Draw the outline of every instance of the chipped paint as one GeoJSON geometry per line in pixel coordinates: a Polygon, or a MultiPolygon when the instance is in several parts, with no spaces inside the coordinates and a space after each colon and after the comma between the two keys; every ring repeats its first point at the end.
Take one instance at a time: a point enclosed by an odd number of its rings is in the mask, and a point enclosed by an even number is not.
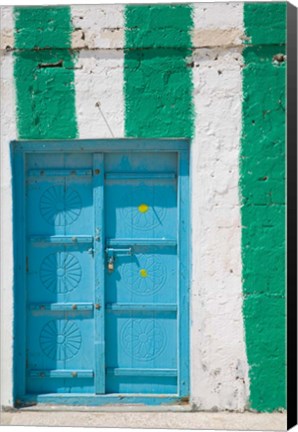
{"type": "Polygon", "coordinates": [[[217,47],[221,46],[222,47],[230,47],[242,45],[242,38],[243,34],[241,30],[237,29],[203,29],[205,30],[198,29],[193,30],[193,46],[196,48],[217,47]]]}
{"type": "Polygon", "coordinates": [[[72,35],[72,47],[75,48],[100,49],[123,49],[124,45],[124,28],[123,5],[113,5],[113,7],[106,5],[91,5],[87,6],[73,5],[71,9],[73,30],[72,35]]]}

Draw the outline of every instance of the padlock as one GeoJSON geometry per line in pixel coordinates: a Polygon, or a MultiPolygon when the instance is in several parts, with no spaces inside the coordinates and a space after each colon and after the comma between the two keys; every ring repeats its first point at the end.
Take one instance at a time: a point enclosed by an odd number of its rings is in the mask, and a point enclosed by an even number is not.
{"type": "Polygon", "coordinates": [[[108,261],[108,271],[110,272],[114,271],[114,258],[115,257],[111,256],[108,261]]]}

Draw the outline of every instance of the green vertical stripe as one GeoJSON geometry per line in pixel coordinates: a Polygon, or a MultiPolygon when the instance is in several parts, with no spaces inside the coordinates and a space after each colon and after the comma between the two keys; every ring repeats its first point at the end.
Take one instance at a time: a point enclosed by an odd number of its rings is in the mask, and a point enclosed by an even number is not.
{"type": "Polygon", "coordinates": [[[191,70],[187,65],[187,58],[191,53],[191,40],[190,31],[192,27],[192,9],[187,5],[132,5],[126,7],[125,12],[126,27],[125,40],[125,65],[124,70],[125,90],[125,135],[133,137],[191,137],[193,129],[192,82],[191,70]]]}
{"type": "Polygon", "coordinates": [[[244,316],[248,362],[250,367],[250,408],[260,411],[271,411],[285,407],[285,105],[285,63],[281,56],[275,57],[285,51],[286,3],[244,3],[244,23],[249,42],[243,53],[245,66],[243,70],[243,130],[241,154],[242,229],[242,247],[244,306],[244,316]]]}
{"type": "Polygon", "coordinates": [[[29,139],[74,138],[77,134],[77,127],[75,111],[74,66],[74,54],[70,51],[71,45],[71,24],[70,7],[15,7],[15,48],[16,46],[14,73],[16,86],[17,104],[17,121],[19,138],[29,139]]]}

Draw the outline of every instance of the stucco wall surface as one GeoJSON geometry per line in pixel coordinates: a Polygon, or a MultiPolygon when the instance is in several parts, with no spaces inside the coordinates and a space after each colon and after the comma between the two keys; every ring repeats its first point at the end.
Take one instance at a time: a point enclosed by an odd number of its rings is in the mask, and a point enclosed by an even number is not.
{"type": "Polygon", "coordinates": [[[234,3],[198,3],[179,5],[115,5],[40,7],[1,7],[1,176],[2,198],[1,215],[2,237],[1,289],[1,402],[3,406],[13,406],[13,280],[12,195],[9,142],[15,139],[123,138],[177,137],[190,138],[191,184],[192,252],[190,298],[191,321],[190,326],[191,404],[195,410],[242,410],[271,411],[285,408],[285,320],[284,265],[285,163],[284,159],[285,109],[285,59],[286,3],[234,3]]]}

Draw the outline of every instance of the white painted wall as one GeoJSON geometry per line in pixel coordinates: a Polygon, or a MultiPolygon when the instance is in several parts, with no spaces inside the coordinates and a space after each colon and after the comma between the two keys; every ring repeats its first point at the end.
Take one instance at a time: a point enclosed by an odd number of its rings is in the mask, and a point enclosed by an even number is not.
{"type": "Polygon", "coordinates": [[[110,6],[103,5],[99,6],[72,6],[71,11],[74,30],[71,44],[75,48],[81,48],[78,54],[76,65],[75,74],[76,108],[79,134],[79,138],[103,138],[124,137],[124,86],[123,72],[124,54],[122,49],[124,45],[124,5],[118,5],[110,6]]]}
{"type": "MultiPolygon", "coordinates": [[[[242,60],[241,50],[243,3],[201,3],[194,5],[193,57],[194,63],[193,73],[195,117],[196,131],[191,147],[192,263],[191,295],[191,400],[200,410],[244,410],[249,390],[247,361],[245,350],[242,310],[240,203],[238,187],[241,124],[242,84],[241,72],[242,60]]],[[[104,6],[72,6],[72,20],[74,27],[72,46],[78,50],[75,72],[76,105],[79,138],[95,138],[124,137],[123,55],[124,37],[123,5],[104,6]]],[[[9,141],[16,138],[15,101],[13,77],[13,58],[10,52],[2,52],[1,85],[1,253],[1,405],[12,406],[12,359],[13,291],[12,219],[12,200],[9,141]]],[[[13,44],[13,33],[12,8],[1,8],[2,32],[2,49],[13,44]]]]}
{"type": "Polygon", "coordinates": [[[10,141],[17,138],[16,124],[15,101],[15,94],[13,72],[13,57],[11,52],[4,52],[6,47],[13,47],[13,19],[11,7],[1,7],[0,12],[0,27],[1,31],[0,40],[0,59],[1,63],[0,82],[0,143],[1,153],[0,160],[1,198],[0,238],[1,242],[0,269],[1,282],[0,289],[1,298],[0,309],[1,324],[0,333],[0,350],[1,357],[0,365],[1,369],[0,376],[0,397],[1,405],[11,406],[13,402],[12,397],[13,370],[12,369],[13,347],[13,248],[12,225],[12,191],[10,153],[10,141]]]}
{"type": "Polygon", "coordinates": [[[81,138],[111,138],[124,136],[124,120],[123,71],[123,51],[119,51],[109,50],[105,51],[97,50],[90,51],[85,49],[80,51],[77,58],[75,75],[76,108],[79,136],[81,138]]]}
{"type": "Polygon", "coordinates": [[[223,42],[223,46],[199,48],[194,51],[193,58],[194,62],[193,75],[196,123],[195,136],[191,147],[192,221],[192,242],[193,258],[192,262],[191,337],[191,390],[192,400],[199,409],[206,410],[218,409],[243,410],[247,400],[249,390],[247,362],[245,348],[242,309],[241,256],[241,230],[239,192],[238,188],[239,176],[239,160],[242,112],[242,82],[241,71],[242,61],[241,48],[233,39],[235,34],[242,34],[242,3],[225,4],[221,3],[205,4],[195,4],[194,11],[194,45],[198,44],[198,35],[203,29],[215,34],[225,30],[232,38],[226,48],[227,38],[223,42]]]}
{"type": "Polygon", "coordinates": [[[72,22],[74,29],[72,37],[72,48],[105,49],[112,49],[123,48],[124,44],[124,12],[125,5],[116,5],[91,5],[85,6],[73,5],[71,8],[72,22]]]}

